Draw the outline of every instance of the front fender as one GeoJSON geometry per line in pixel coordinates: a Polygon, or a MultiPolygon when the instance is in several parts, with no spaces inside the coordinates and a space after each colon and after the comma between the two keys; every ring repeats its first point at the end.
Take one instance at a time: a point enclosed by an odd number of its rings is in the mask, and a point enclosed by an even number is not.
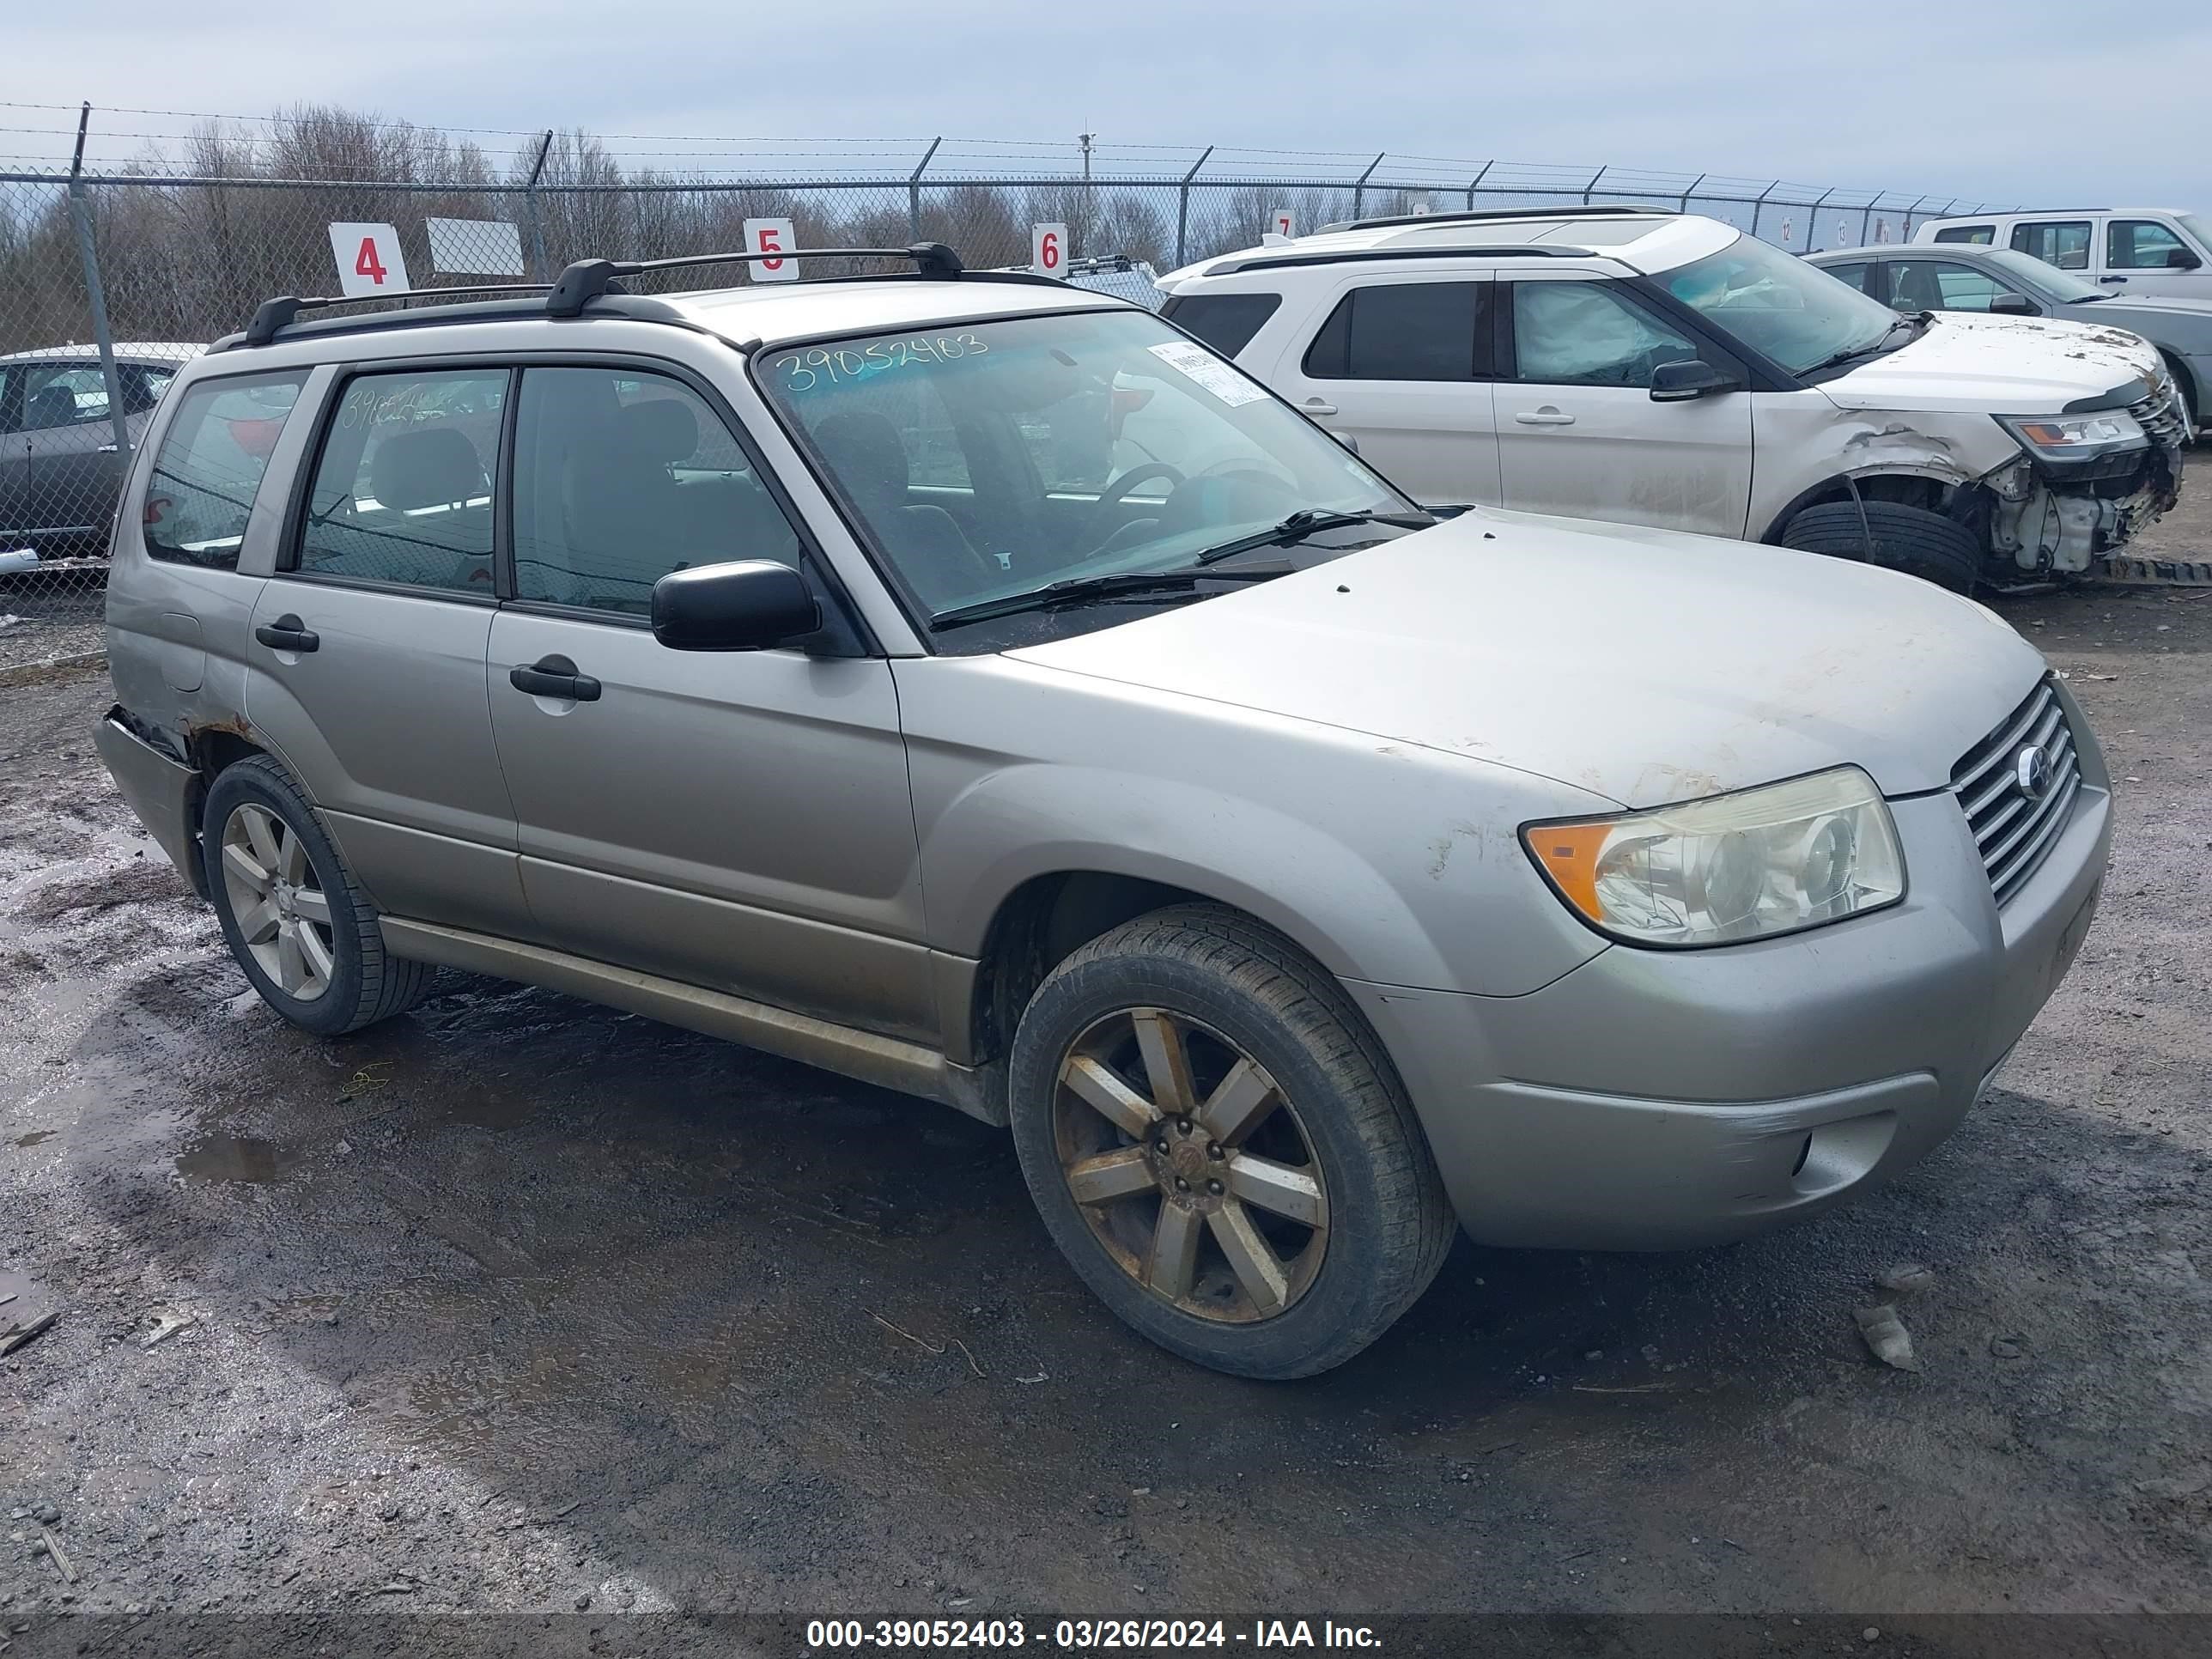
{"type": "Polygon", "coordinates": [[[979,956],[1000,905],[1028,879],[1061,872],[1090,871],[1166,883],[1239,908],[1285,933],[1338,977],[1492,995],[1517,995],[1549,982],[1605,948],[1544,885],[1517,841],[1522,822],[1613,806],[1591,793],[1478,760],[1315,724],[991,658],[905,659],[894,663],[908,744],[930,944],[960,957],[979,956]]]}

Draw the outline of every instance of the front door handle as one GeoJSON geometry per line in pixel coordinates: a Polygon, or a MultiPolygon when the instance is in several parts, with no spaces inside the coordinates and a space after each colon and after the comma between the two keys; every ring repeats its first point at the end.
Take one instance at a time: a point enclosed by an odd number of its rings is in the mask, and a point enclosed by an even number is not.
{"type": "Polygon", "coordinates": [[[1302,410],[1310,416],[1334,415],[1339,412],[1338,406],[1318,398],[1306,400],[1301,406],[1302,410]]]}
{"type": "Polygon", "coordinates": [[[2128,279],[2122,276],[2106,276],[2099,279],[2100,283],[2107,284],[2124,284],[2128,279]]]}
{"type": "Polygon", "coordinates": [[[533,665],[514,666],[510,672],[510,683],[518,690],[528,695],[576,702],[599,701],[603,686],[596,678],[580,673],[575,664],[563,654],[548,654],[533,665]]]}
{"type": "Polygon", "coordinates": [[[257,626],[254,635],[260,643],[277,650],[304,653],[316,651],[319,645],[319,635],[307,629],[301,618],[289,612],[279,617],[275,623],[257,626]]]}
{"type": "Polygon", "coordinates": [[[1564,426],[1574,424],[1576,417],[1572,414],[1563,412],[1553,406],[1547,405],[1532,411],[1520,411],[1513,416],[1517,423],[1532,426],[1564,426]]]}

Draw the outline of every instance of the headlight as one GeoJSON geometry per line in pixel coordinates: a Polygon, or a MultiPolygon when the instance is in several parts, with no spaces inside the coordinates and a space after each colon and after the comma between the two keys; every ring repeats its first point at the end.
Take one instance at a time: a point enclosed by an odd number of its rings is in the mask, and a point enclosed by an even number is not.
{"type": "Polygon", "coordinates": [[[1796,931],[1882,908],[1904,896],[1904,865],[1890,813],[1870,777],[1854,765],[1802,778],[1686,804],[1601,819],[1527,825],[1521,833],[1528,850],[1564,900],[1597,929],[1629,944],[1678,947],[1727,944],[1796,931]]]}
{"type": "Polygon", "coordinates": [[[2040,417],[1996,417],[2001,424],[2018,440],[2027,452],[2039,458],[2057,461],[2094,457],[2147,444],[2143,429],[2133,416],[2121,410],[2081,416],[2040,417]]]}

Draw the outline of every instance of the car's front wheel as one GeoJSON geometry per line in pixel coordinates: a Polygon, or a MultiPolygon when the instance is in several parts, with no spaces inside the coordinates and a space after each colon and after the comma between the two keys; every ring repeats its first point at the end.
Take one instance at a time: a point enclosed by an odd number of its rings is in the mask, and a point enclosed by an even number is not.
{"type": "Polygon", "coordinates": [[[1941,513],[1894,502],[1869,500],[1826,503],[1803,508],[1792,517],[1780,538],[1781,544],[1790,549],[1868,562],[1918,577],[1959,593],[1971,592],[1980,571],[1983,550],[1972,533],[1941,513]]]}
{"type": "Polygon", "coordinates": [[[1388,1060],[1334,980],[1279,934],[1222,907],[1190,904],[1139,917],[1084,945],[1052,971],[1024,1013],[1013,1043],[1012,1121],[1024,1177],[1054,1242],[1095,1292],[1136,1330],[1174,1352],[1224,1371],[1272,1379],[1311,1375],[1347,1360],[1377,1338],[1429,1285],[1449,1246],[1454,1218],[1421,1130],[1388,1060]]]}
{"type": "Polygon", "coordinates": [[[275,760],[261,756],[225,768],[209,791],[202,821],[202,846],[207,886],[230,951],[263,1000],[290,1023],[320,1036],[348,1033],[405,1011],[428,992],[433,969],[387,954],[374,910],[299,787],[275,760]]]}

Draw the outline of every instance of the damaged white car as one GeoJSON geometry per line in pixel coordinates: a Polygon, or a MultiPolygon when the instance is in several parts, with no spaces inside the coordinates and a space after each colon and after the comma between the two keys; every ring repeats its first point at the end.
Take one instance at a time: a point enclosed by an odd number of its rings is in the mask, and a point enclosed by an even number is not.
{"type": "Polygon", "coordinates": [[[2085,572],[2174,505],[2188,430],[2181,399],[2155,348],[2124,331],[2023,317],[1897,313],[1819,269],[1715,219],[1642,208],[1594,206],[1371,219],[1201,262],[1161,278],[1165,315],[1267,382],[1427,505],[1477,503],[1772,543],[1901,568],[1953,588],[2021,588],[2085,572]]]}

